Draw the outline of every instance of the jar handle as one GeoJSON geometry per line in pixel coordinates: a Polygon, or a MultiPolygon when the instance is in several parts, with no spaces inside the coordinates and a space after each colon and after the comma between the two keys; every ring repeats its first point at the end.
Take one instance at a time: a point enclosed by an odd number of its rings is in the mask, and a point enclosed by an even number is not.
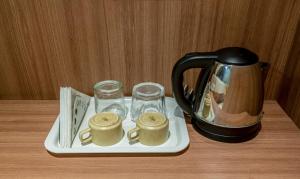
{"type": "Polygon", "coordinates": [[[139,134],[140,128],[138,127],[136,127],[128,131],[127,135],[128,139],[130,142],[134,142],[139,140],[139,134]],[[135,133],[137,134],[133,136],[132,134],[134,134],[135,133]]]}
{"type": "Polygon", "coordinates": [[[92,140],[92,135],[90,134],[91,130],[91,128],[86,128],[88,129],[85,129],[81,131],[80,130],[79,136],[79,140],[80,138],[81,143],[86,144],[91,142],[92,140]],[[84,138],[84,134],[87,134],[85,133],[89,133],[89,136],[86,138],[84,138]]]}

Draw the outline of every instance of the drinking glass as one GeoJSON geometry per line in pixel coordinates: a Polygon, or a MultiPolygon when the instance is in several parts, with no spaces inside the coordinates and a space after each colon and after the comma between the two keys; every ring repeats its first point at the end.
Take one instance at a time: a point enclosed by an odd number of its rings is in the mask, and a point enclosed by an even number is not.
{"type": "Polygon", "coordinates": [[[149,82],[144,82],[138,84],[133,87],[132,96],[131,113],[131,117],[133,121],[136,121],[142,114],[147,113],[153,113],[157,112],[162,114],[167,117],[166,115],[165,98],[165,91],[163,86],[157,83],[149,82]]]}
{"type": "Polygon", "coordinates": [[[94,85],[95,108],[96,113],[107,112],[112,112],[117,114],[123,121],[126,117],[127,113],[127,109],[125,105],[125,103],[122,84],[120,81],[110,80],[105,80],[107,81],[102,81],[94,85]]]}

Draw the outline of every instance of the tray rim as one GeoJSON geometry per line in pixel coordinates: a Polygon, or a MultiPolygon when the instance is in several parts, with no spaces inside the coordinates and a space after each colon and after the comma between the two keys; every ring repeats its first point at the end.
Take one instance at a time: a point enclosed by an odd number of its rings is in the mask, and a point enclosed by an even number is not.
{"type": "MultiPolygon", "coordinates": [[[[150,147],[145,151],[146,150],[140,150],[140,148],[127,147],[115,148],[110,148],[110,150],[106,150],[100,151],[96,148],[94,148],[96,150],[91,150],[92,148],[75,148],[77,147],[69,148],[63,148],[57,147],[53,144],[56,136],[55,137],[55,132],[59,132],[59,113],[51,128],[44,142],[44,146],[46,150],[54,154],[132,154],[136,153],[153,154],[158,153],[156,154],[162,153],[166,154],[170,153],[171,154],[178,153],[182,151],[188,147],[190,142],[189,134],[187,128],[186,122],[184,117],[177,121],[180,128],[179,127],[181,134],[181,140],[180,144],[175,146],[169,147],[169,146],[157,148],[148,146],[150,147]],[[117,150],[119,149],[123,149],[126,148],[130,150],[117,150]],[[152,150],[148,150],[151,149],[152,147],[152,150]]],[[[169,101],[173,102],[178,106],[174,98],[170,97],[166,97],[165,99],[169,101]]],[[[126,101],[132,97],[127,96],[129,97],[125,97],[126,101]]],[[[183,115],[183,112],[180,108],[180,110],[183,115]]]]}

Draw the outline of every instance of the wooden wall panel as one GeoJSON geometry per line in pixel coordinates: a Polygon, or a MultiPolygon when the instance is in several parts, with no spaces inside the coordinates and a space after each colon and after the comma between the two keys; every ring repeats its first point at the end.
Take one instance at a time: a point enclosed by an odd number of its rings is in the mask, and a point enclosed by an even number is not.
{"type": "MultiPolygon", "coordinates": [[[[161,83],[166,87],[167,94],[171,95],[171,83],[170,78],[173,65],[181,56],[188,52],[195,51],[211,51],[227,46],[240,46],[248,48],[258,53],[262,60],[272,63],[266,84],[266,97],[273,100],[278,96],[280,83],[294,35],[299,16],[300,9],[299,0],[265,0],[164,0],[160,1],[152,0],[45,0],[2,0],[0,4],[0,99],[54,99],[59,97],[59,86],[71,86],[88,94],[92,94],[92,87],[95,82],[106,79],[115,79],[124,81],[126,95],[130,94],[133,84],[144,81],[153,81],[161,83]]],[[[189,79],[186,83],[193,83],[197,77],[197,71],[188,72],[189,79]]]]}
{"type": "Polygon", "coordinates": [[[282,84],[279,97],[278,99],[279,103],[287,113],[294,121],[298,126],[300,129],[300,24],[298,24],[297,32],[296,33],[295,38],[291,52],[284,72],[282,84]]]}

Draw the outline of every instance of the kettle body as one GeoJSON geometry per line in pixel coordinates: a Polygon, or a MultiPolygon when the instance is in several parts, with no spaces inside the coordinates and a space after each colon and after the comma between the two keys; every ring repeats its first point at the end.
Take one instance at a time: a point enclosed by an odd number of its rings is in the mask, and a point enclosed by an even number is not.
{"type": "Polygon", "coordinates": [[[226,142],[240,142],[248,140],[256,136],[261,127],[260,121],[263,114],[262,110],[264,97],[264,91],[261,65],[256,54],[244,48],[234,47],[227,47],[214,52],[199,52],[187,54],[178,61],[173,68],[172,77],[172,86],[174,97],[181,108],[192,116],[192,122],[195,129],[202,134],[213,139],[226,142]],[[201,72],[198,79],[192,100],[185,98],[183,86],[183,72],[191,68],[201,68],[201,72]]]}

